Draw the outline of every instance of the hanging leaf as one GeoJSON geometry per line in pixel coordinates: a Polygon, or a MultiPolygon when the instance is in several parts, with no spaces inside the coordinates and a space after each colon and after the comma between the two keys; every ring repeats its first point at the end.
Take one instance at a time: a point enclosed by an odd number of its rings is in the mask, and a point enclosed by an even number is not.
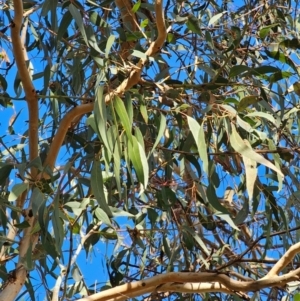
{"type": "Polygon", "coordinates": [[[97,201],[103,210],[107,215],[108,217],[112,217],[113,215],[107,203],[107,198],[105,193],[104,192],[105,187],[103,179],[102,172],[100,168],[100,162],[95,160],[94,160],[91,173],[91,187],[97,201]]]}
{"type": "Polygon", "coordinates": [[[198,152],[201,159],[203,163],[203,167],[204,171],[208,174],[208,161],[207,148],[205,139],[205,135],[204,131],[203,124],[200,126],[198,122],[194,119],[188,116],[187,117],[189,127],[192,133],[197,146],[198,152]]]}
{"type": "Polygon", "coordinates": [[[259,32],[259,35],[262,40],[264,40],[267,36],[272,28],[277,26],[280,24],[278,23],[274,23],[274,24],[267,26],[261,28],[259,32]]]}
{"type": "MultiPolygon", "coordinates": [[[[80,13],[76,7],[72,4],[69,5],[69,10],[75,21],[79,29],[86,44],[87,45],[89,45],[87,37],[84,26],[83,19],[82,15],[80,13]]],[[[49,2],[51,1],[47,1],[45,2],[49,2]]]]}
{"type": "Polygon", "coordinates": [[[236,130],[235,125],[231,123],[231,133],[229,133],[230,137],[230,142],[233,148],[243,156],[253,160],[261,164],[266,166],[271,169],[272,169],[277,173],[278,177],[283,177],[281,170],[280,170],[273,164],[267,160],[262,156],[255,152],[252,148],[245,144],[245,143],[236,130]]]}
{"type": "Polygon", "coordinates": [[[194,15],[190,14],[188,17],[187,23],[186,24],[188,29],[195,33],[200,35],[201,33],[200,25],[199,23],[199,19],[197,19],[194,15]]]}
{"type": "Polygon", "coordinates": [[[132,13],[135,14],[139,9],[141,5],[141,1],[137,1],[132,8],[132,13]]]}
{"type": "Polygon", "coordinates": [[[213,16],[209,21],[208,26],[215,24],[223,15],[227,13],[227,11],[224,11],[220,13],[213,16]]]}
{"type": "Polygon", "coordinates": [[[238,106],[237,110],[240,112],[244,110],[251,105],[255,104],[259,102],[261,100],[259,96],[247,96],[243,98],[242,98],[239,103],[238,106]]]}
{"type": "Polygon", "coordinates": [[[12,188],[8,198],[8,201],[11,202],[15,201],[24,191],[28,189],[29,185],[28,183],[17,183],[19,184],[15,184],[12,188]]]}
{"type": "Polygon", "coordinates": [[[114,35],[110,35],[107,41],[105,51],[105,57],[108,58],[109,54],[109,53],[111,50],[111,49],[116,37],[114,35]]]}
{"type": "Polygon", "coordinates": [[[239,75],[247,71],[251,71],[251,68],[247,66],[241,65],[237,65],[239,66],[233,66],[230,71],[229,73],[229,77],[234,77],[239,75]]]}
{"type": "Polygon", "coordinates": [[[164,115],[162,114],[160,114],[159,127],[158,133],[155,141],[151,150],[151,152],[149,152],[148,157],[148,159],[153,152],[160,141],[164,134],[164,132],[166,128],[166,119],[164,115]]]}
{"type": "Polygon", "coordinates": [[[105,211],[101,208],[97,207],[95,211],[95,215],[99,221],[101,221],[107,225],[112,227],[111,221],[110,220],[108,216],[105,211]]]}
{"type": "Polygon", "coordinates": [[[288,39],[281,42],[280,43],[280,44],[278,45],[283,46],[287,48],[296,49],[300,49],[300,42],[298,38],[294,38],[292,39],[288,39]]]}
{"type": "MultiPolygon", "coordinates": [[[[242,155],[243,160],[245,168],[246,178],[246,185],[250,202],[252,201],[253,195],[254,187],[257,177],[257,165],[256,161],[255,161],[250,158],[246,156],[242,155]]],[[[251,148],[249,141],[245,140],[244,139],[244,143],[250,148],[251,148]]]]}
{"type": "Polygon", "coordinates": [[[0,169],[0,186],[4,186],[13,168],[13,166],[9,164],[8,166],[8,164],[3,166],[0,169]]]}
{"type": "Polygon", "coordinates": [[[129,156],[132,163],[136,172],[138,178],[141,183],[143,184],[144,188],[146,188],[148,184],[149,171],[149,167],[147,159],[144,150],[137,140],[136,137],[132,136],[132,144],[130,141],[128,144],[129,148],[128,153],[129,151],[129,156]]]}
{"type": "Polygon", "coordinates": [[[132,124],[129,119],[126,108],[121,98],[117,96],[115,96],[114,99],[113,104],[116,111],[124,128],[129,141],[132,142],[132,124]]]}
{"type": "Polygon", "coordinates": [[[96,90],[96,99],[94,107],[95,117],[96,126],[96,130],[99,136],[102,140],[107,150],[107,151],[111,152],[111,150],[110,146],[108,142],[106,126],[107,118],[106,107],[103,95],[103,86],[99,86],[96,90]]]}

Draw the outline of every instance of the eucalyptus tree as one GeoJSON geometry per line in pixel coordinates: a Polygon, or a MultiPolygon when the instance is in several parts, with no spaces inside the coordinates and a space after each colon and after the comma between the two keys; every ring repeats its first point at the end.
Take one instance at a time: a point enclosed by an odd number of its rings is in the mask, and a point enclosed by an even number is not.
{"type": "Polygon", "coordinates": [[[2,121],[0,169],[1,204],[1,285],[0,300],[13,300],[24,297],[34,300],[43,293],[48,300],[124,300],[137,298],[147,300],[299,300],[299,213],[299,99],[300,92],[299,69],[299,23],[298,2],[284,1],[257,1],[241,3],[157,0],[73,1],[28,1],[15,0],[2,3],[1,20],[1,89],[2,121]]]}

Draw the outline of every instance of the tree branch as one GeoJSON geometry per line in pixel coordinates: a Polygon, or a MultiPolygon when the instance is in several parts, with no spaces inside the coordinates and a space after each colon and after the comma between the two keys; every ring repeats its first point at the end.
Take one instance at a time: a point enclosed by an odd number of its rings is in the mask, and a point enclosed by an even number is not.
{"type": "MultiPolygon", "coordinates": [[[[133,6],[131,1],[129,0],[115,0],[115,3],[118,8],[119,9],[121,14],[122,22],[127,30],[131,30],[129,31],[134,32],[137,30],[137,22],[136,17],[134,13],[132,13],[132,8],[133,6]]],[[[132,42],[125,41],[121,43],[121,51],[120,56],[124,59],[126,59],[130,54],[130,50],[134,48],[136,43],[137,42],[130,41],[132,42]]]]}
{"type": "MultiPolygon", "coordinates": [[[[49,167],[53,170],[55,163],[56,159],[61,146],[65,138],[65,136],[72,122],[76,117],[81,116],[93,110],[94,103],[90,103],[88,104],[84,104],[74,108],[65,115],[61,122],[53,141],[52,141],[49,152],[44,164],[44,167],[49,167]]],[[[132,69],[128,78],[127,78],[113,91],[105,95],[105,103],[107,104],[113,99],[114,95],[122,95],[126,91],[139,82],[143,66],[144,66],[148,59],[146,58],[141,58],[136,66],[132,66],[132,69]]],[[[147,56],[153,56],[160,50],[163,45],[167,36],[167,32],[165,26],[163,9],[162,0],[156,0],[155,7],[157,27],[158,29],[158,36],[156,40],[150,44],[150,46],[146,53],[147,56]]],[[[121,2],[124,7],[129,5],[128,2],[121,2]]],[[[44,172],[43,177],[48,177],[44,172]]]]}
{"type": "Polygon", "coordinates": [[[297,270],[292,271],[287,274],[279,276],[274,276],[268,279],[262,279],[255,281],[238,281],[231,278],[225,274],[211,272],[197,273],[173,272],[155,276],[148,279],[124,284],[102,292],[77,300],[78,301],[100,301],[117,300],[119,301],[124,300],[130,296],[137,296],[139,295],[153,292],[154,288],[158,292],[168,290],[171,286],[175,289],[177,284],[182,284],[177,287],[184,290],[193,287],[205,287],[206,292],[218,292],[220,291],[232,294],[238,292],[258,291],[265,288],[277,286],[284,287],[286,283],[297,280],[299,280],[300,268],[296,269],[297,270]],[[119,296],[127,297],[123,299],[119,296]],[[209,285],[211,286],[209,290],[209,285]]]}
{"type": "MultiPolygon", "coordinates": [[[[29,159],[30,161],[34,159],[38,156],[38,100],[36,91],[32,83],[25,58],[27,58],[27,53],[21,39],[20,34],[23,18],[23,0],[14,0],[14,10],[15,14],[12,22],[11,29],[11,35],[14,55],[16,63],[18,70],[19,76],[21,80],[25,94],[25,100],[26,98],[29,114],[29,159]]],[[[34,166],[31,169],[31,176],[34,180],[37,174],[37,170],[34,166]]]]}
{"type": "Polygon", "coordinates": [[[265,279],[269,279],[273,277],[278,275],[293,259],[300,251],[300,243],[297,243],[289,248],[289,249],[279,260],[273,267],[269,272],[264,278],[265,279]]]}
{"type": "Polygon", "coordinates": [[[44,163],[44,167],[49,167],[52,169],[54,168],[55,162],[59,151],[62,145],[65,138],[65,136],[72,122],[76,117],[81,116],[92,111],[94,106],[94,103],[90,103],[86,104],[83,104],[74,108],[65,115],[61,121],[59,127],[55,136],[51,144],[49,152],[47,157],[44,163]]]}

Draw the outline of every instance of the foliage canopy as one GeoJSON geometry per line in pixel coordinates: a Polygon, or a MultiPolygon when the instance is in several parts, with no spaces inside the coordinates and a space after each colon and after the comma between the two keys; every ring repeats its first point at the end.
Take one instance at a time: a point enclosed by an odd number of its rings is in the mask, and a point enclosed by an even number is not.
{"type": "Polygon", "coordinates": [[[144,0],[86,1],[28,1],[14,0],[2,4],[1,57],[3,62],[0,71],[2,116],[12,107],[15,113],[9,118],[7,131],[1,133],[0,179],[1,195],[1,268],[2,288],[0,300],[11,300],[24,295],[34,301],[40,284],[50,300],[80,300],[89,294],[91,300],[124,300],[141,296],[148,300],[292,300],[299,300],[299,217],[299,111],[300,82],[299,77],[299,24],[298,2],[285,1],[217,2],[144,0]],[[91,260],[91,269],[99,262],[98,249],[103,254],[101,270],[93,282],[87,280],[82,254],[91,260]]]}

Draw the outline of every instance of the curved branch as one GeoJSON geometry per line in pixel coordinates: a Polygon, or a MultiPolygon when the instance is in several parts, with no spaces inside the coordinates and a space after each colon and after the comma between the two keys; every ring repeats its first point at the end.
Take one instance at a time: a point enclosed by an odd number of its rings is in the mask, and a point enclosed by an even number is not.
{"type": "MultiPolygon", "coordinates": [[[[115,0],[116,5],[120,11],[122,19],[122,21],[126,28],[133,32],[137,31],[137,22],[136,17],[134,13],[132,13],[132,8],[133,6],[131,1],[129,0],[115,0]]],[[[121,43],[121,51],[120,55],[122,59],[126,59],[130,54],[130,50],[134,48],[136,43],[137,42],[130,41],[132,42],[125,41],[121,43]]]]}
{"type": "Polygon", "coordinates": [[[300,251],[300,243],[297,243],[289,248],[289,249],[280,259],[273,267],[269,272],[264,278],[264,279],[268,279],[273,277],[279,274],[294,258],[300,251]]]}
{"type": "MultiPolygon", "coordinates": [[[[140,290],[137,292],[127,292],[126,296],[122,295],[114,298],[105,299],[106,301],[123,301],[149,293],[173,292],[190,293],[195,293],[218,292],[230,294],[235,294],[235,292],[229,290],[221,284],[215,283],[202,283],[168,283],[158,287],[148,287],[144,290],[140,290]]],[[[151,301],[151,295],[149,299],[151,301]]],[[[102,299],[99,300],[104,301],[102,299]]]]}
{"type": "Polygon", "coordinates": [[[61,121],[59,127],[55,136],[51,144],[49,152],[47,157],[44,163],[44,167],[49,167],[53,170],[55,163],[56,159],[61,146],[62,146],[66,134],[72,122],[76,117],[81,116],[92,111],[94,106],[94,103],[87,103],[89,104],[84,104],[76,107],[74,108],[65,115],[61,121]]]}
{"type": "Polygon", "coordinates": [[[188,285],[184,287],[199,285],[207,285],[208,283],[211,285],[211,289],[207,288],[207,292],[211,292],[220,291],[221,288],[224,293],[226,289],[228,293],[258,291],[265,288],[277,286],[284,287],[286,283],[297,280],[299,280],[300,268],[281,276],[275,276],[269,279],[262,279],[255,281],[237,281],[224,274],[209,272],[199,273],[173,272],[155,276],[151,278],[121,285],[105,291],[77,300],[78,301],[94,301],[123,300],[120,296],[124,297],[149,293],[153,292],[154,287],[158,293],[166,284],[166,288],[170,288],[171,284],[175,289],[176,283],[188,285]]]}
{"type": "MultiPolygon", "coordinates": [[[[29,115],[29,159],[30,161],[34,159],[38,156],[38,100],[36,91],[32,83],[26,62],[27,54],[25,47],[21,40],[20,33],[21,28],[23,19],[23,4],[21,0],[14,0],[14,10],[15,14],[11,26],[11,35],[14,55],[19,74],[23,87],[28,107],[29,115]]],[[[37,169],[33,167],[31,169],[31,176],[34,180],[37,174],[37,169]]]]}
{"type": "MultiPolygon", "coordinates": [[[[52,143],[47,157],[44,164],[44,168],[48,166],[53,170],[55,163],[59,150],[63,143],[66,134],[73,120],[77,117],[85,114],[93,110],[93,103],[89,103],[77,107],[68,112],[64,117],[61,122],[56,135],[52,143]]],[[[155,5],[156,19],[158,31],[158,36],[156,40],[150,44],[149,48],[146,52],[146,56],[152,56],[156,54],[160,50],[163,45],[167,36],[167,33],[165,25],[163,7],[162,0],[156,0],[155,5]]],[[[146,58],[139,59],[138,66],[132,66],[132,69],[128,78],[125,79],[114,91],[109,93],[105,95],[105,103],[107,104],[113,99],[114,95],[122,95],[126,91],[139,82],[141,75],[142,69],[148,59],[146,58]]],[[[129,9],[130,1],[126,0],[116,0],[116,4],[123,5],[127,10],[129,9]]],[[[132,19],[131,9],[129,14],[132,19]]],[[[42,176],[47,177],[45,174],[42,176]]]]}

